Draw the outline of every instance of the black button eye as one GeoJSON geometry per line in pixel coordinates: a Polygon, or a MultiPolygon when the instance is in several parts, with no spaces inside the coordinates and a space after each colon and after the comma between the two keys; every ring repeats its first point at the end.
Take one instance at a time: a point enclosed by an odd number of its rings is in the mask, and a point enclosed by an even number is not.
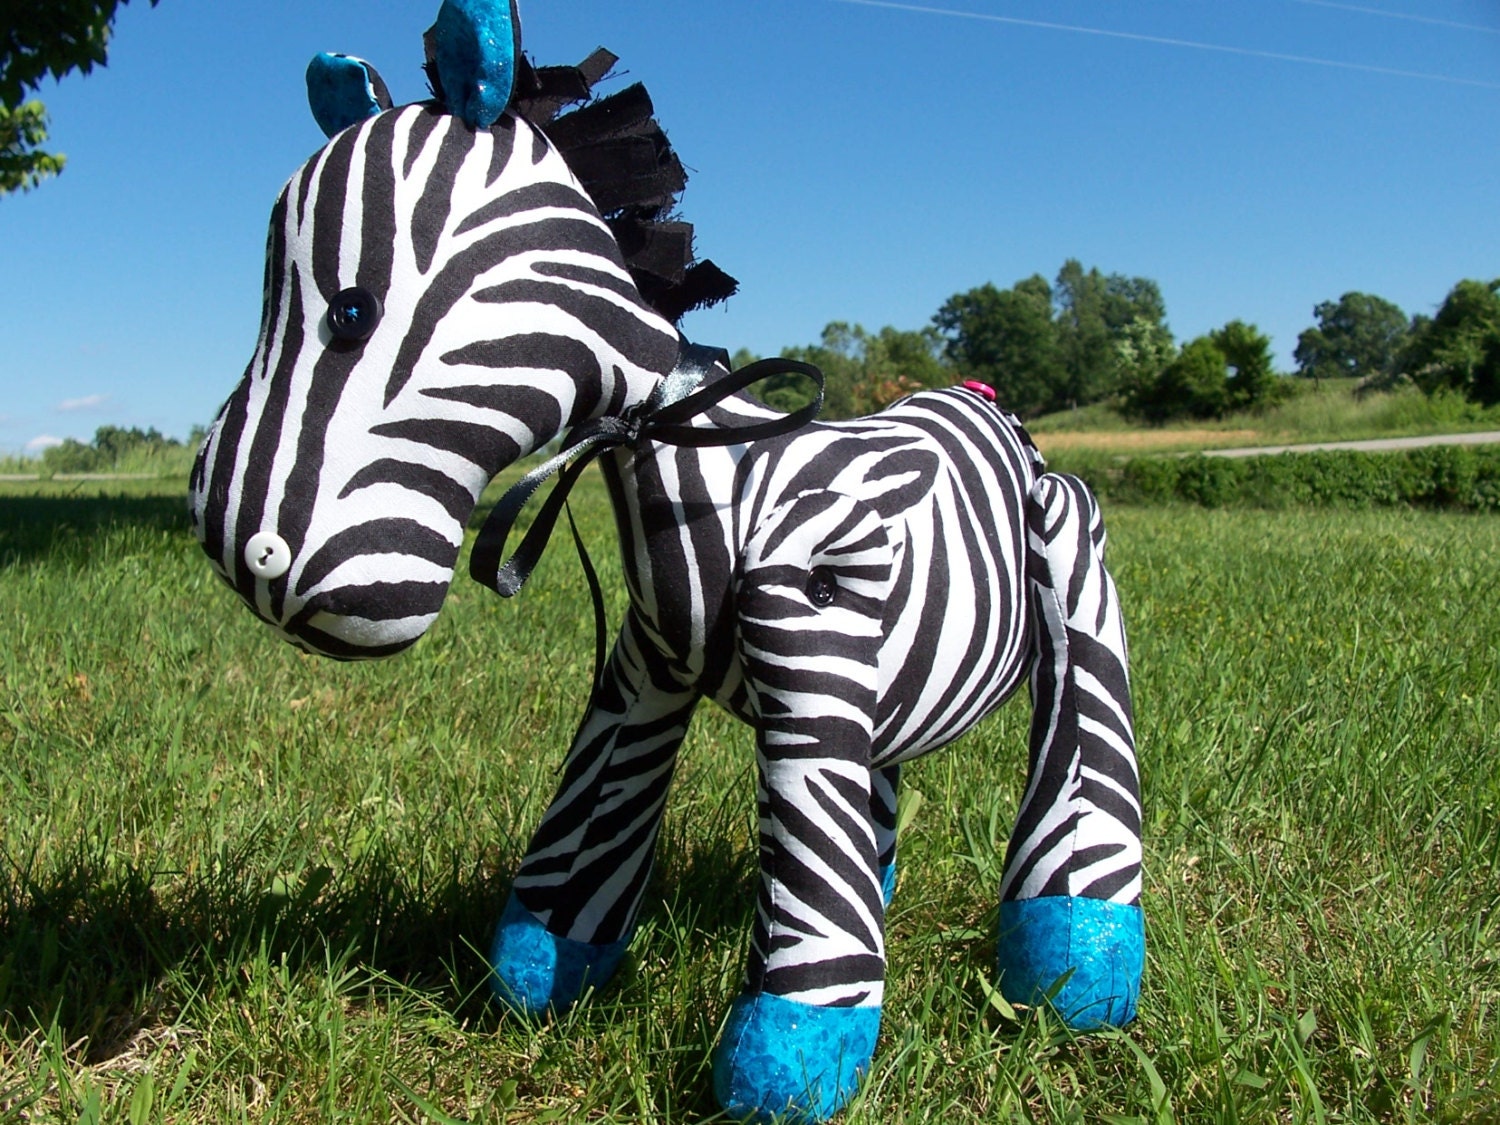
{"type": "Polygon", "coordinates": [[[353,287],[341,291],[330,304],[327,320],[330,331],[336,339],[352,342],[362,342],[372,335],[382,316],[383,308],[379,298],[363,287],[353,287]]]}
{"type": "Polygon", "coordinates": [[[810,571],[806,587],[806,592],[809,599],[815,606],[824,607],[831,605],[835,599],[837,582],[833,573],[828,567],[817,567],[810,571]]]}

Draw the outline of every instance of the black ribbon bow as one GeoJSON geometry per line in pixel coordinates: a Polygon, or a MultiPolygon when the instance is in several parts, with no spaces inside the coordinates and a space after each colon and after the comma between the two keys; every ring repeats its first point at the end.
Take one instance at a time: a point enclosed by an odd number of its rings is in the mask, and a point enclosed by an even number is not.
{"type": "MultiPolygon", "coordinates": [[[[783,435],[802,427],[816,417],[823,403],[824,377],[812,364],[781,358],[756,361],[724,378],[698,390],[716,363],[729,364],[724,350],[683,342],[676,367],[647,400],[618,417],[607,416],[579,424],[566,437],[562,451],[523,477],[507,491],[482,525],[470,558],[470,577],[504,597],[514,596],[526,582],[544,550],[570,490],[591,462],[603,453],[622,446],[633,447],[646,440],[687,447],[739,445],[783,435]],[[687,423],[728,397],[768,377],[788,372],[804,375],[817,385],[813,401],[786,416],[735,428],[696,427],[687,423]],[[562,473],[515,552],[502,562],[504,547],[514,523],[529,499],[548,478],[562,473]]],[[[574,525],[573,532],[595,600],[597,619],[602,617],[596,578],[574,525]]]]}

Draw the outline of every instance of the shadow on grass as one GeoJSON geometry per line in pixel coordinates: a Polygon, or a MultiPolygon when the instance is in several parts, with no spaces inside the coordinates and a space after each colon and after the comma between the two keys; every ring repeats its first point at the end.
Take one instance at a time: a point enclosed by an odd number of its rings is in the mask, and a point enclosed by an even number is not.
{"type": "MultiPolygon", "coordinates": [[[[509,887],[510,874],[488,874],[489,864],[476,858],[469,869],[417,870],[377,851],[339,874],[323,866],[304,872],[293,885],[251,886],[230,858],[210,872],[186,877],[134,865],[96,845],[82,847],[46,871],[30,869],[5,856],[7,872],[0,884],[0,1022],[20,1038],[40,1029],[80,1045],[86,1064],[103,1063],[125,1048],[136,1031],[156,1020],[171,1019],[186,996],[238,988],[247,979],[242,969],[256,958],[318,973],[334,958],[429,995],[470,1027],[493,1028],[501,1016],[490,1002],[485,951],[509,887]]],[[[754,871],[728,845],[709,842],[702,851],[678,856],[666,878],[652,879],[641,920],[659,932],[679,927],[687,914],[697,935],[740,929],[753,909],[754,871]]]]}
{"type": "Polygon", "coordinates": [[[188,992],[209,991],[233,979],[238,967],[259,954],[297,969],[325,964],[328,951],[348,952],[349,960],[419,988],[449,984],[450,970],[472,986],[462,990],[478,996],[484,968],[470,945],[496,907],[498,887],[455,873],[417,881],[378,857],[337,878],[326,868],[311,869],[294,887],[253,888],[228,871],[186,880],[123,863],[116,857],[74,855],[65,865],[46,871],[13,870],[0,891],[0,1017],[19,1032],[55,1027],[71,1045],[87,1038],[86,1062],[102,1062],[124,1047],[132,1034],[178,998],[161,995],[160,986],[169,974],[181,977],[188,992]]]}
{"type": "Polygon", "coordinates": [[[103,532],[135,527],[146,531],[190,534],[185,493],[145,495],[0,495],[0,569],[60,557],[89,561],[103,532]]]}

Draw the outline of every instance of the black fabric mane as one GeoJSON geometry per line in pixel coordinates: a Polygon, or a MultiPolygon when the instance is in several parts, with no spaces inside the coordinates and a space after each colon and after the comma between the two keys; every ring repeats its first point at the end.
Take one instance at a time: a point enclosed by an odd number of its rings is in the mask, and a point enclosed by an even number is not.
{"type": "MultiPolygon", "coordinates": [[[[515,91],[511,104],[518,113],[548,136],[595,203],[613,233],[639,292],[650,306],[675,324],[689,311],[718,304],[737,292],[738,282],[708,260],[694,261],[693,226],[672,214],[688,176],[655,116],[649,93],[638,83],[607,97],[591,101],[593,88],[610,73],[619,58],[601,47],[577,66],[535,67],[522,56],[518,61],[515,91]]],[[[431,50],[424,70],[436,100],[446,103],[431,50]]]]}
{"type": "Polygon", "coordinates": [[[693,226],[672,214],[688,176],[656,118],[649,94],[639,82],[605,98],[591,100],[593,87],[608,75],[618,60],[614,54],[600,47],[578,66],[536,68],[521,58],[512,106],[549,137],[589,194],[613,232],[639,291],[652,308],[674,323],[691,310],[717,304],[735,293],[739,284],[710,261],[694,261],[693,226]]]}

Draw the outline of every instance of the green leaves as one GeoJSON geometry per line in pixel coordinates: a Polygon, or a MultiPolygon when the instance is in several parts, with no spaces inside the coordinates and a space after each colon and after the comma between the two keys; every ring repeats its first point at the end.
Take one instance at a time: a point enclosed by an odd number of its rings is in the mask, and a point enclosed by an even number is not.
{"type": "Polygon", "coordinates": [[[1417,322],[1401,368],[1429,395],[1445,389],[1457,390],[1472,401],[1491,406],[1500,402],[1500,278],[1487,283],[1475,280],[1461,280],[1452,290],[1434,318],[1417,322]]]}
{"type": "Polygon", "coordinates": [[[1204,336],[1190,342],[1152,378],[1146,379],[1133,388],[1125,403],[1127,412],[1152,423],[1158,424],[1184,417],[1204,419],[1219,417],[1226,411],[1229,399],[1228,386],[1229,369],[1225,356],[1210,337],[1204,336]]]}
{"type": "Polygon", "coordinates": [[[1038,274],[1003,292],[990,283],[950,297],[934,317],[934,323],[947,339],[946,356],[961,375],[990,384],[1005,407],[1027,418],[1053,407],[1066,380],[1060,333],[1052,318],[1052,293],[1050,285],[1038,274]]]}
{"type": "Polygon", "coordinates": [[[1318,324],[1300,334],[1294,356],[1301,376],[1314,378],[1353,377],[1371,378],[1380,383],[1388,382],[1396,373],[1400,353],[1408,334],[1408,319],[1399,307],[1380,297],[1359,292],[1346,292],[1335,302],[1322,302],[1313,309],[1318,324]]]}
{"type": "Polygon", "coordinates": [[[1312,377],[1359,376],[1368,381],[1362,385],[1385,390],[1408,378],[1430,396],[1454,390],[1470,401],[1486,406],[1500,404],[1500,279],[1487,282],[1465,278],[1453,287],[1435,317],[1417,316],[1409,324],[1400,308],[1378,297],[1356,292],[1345,293],[1337,302],[1323,302],[1314,309],[1319,324],[1301,333],[1295,353],[1301,375],[1312,377]]]}
{"type": "MultiPolygon", "coordinates": [[[[952,370],[939,359],[940,339],[932,328],[906,332],[887,325],[874,334],[857,324],[835,321],[825,326],[819,344],[785,349],[782,355],[818,366],[826,378],[824,406],[820,416],[825,420],[845,419],[876,411],[920,389],[947,385],[956,380],[952,370]]],[[[767,379],[757,393],[766,404],[790,413],[812,400],[813,384],[800,375],[788,374],[767,379]]],[[[743,348],[731,361],[736,369],[750,360],[743,348]]]]}
{"type": "Polygon", "coordinates": [[[1172,351],[1171,336],[1164,322],[1165,306],[1157,284],[1149,279],[1084,269],[1072,258],[1061,267],[1054,286],[1036,274],[1003,291],[989,283],[949,298],[932,320],[946,339],[945,355],[963,377],[981,380],[994,387],[1002,404],[1024,417],[1105,400],[1142,378],[1154,376],[1172,351]]]}
{"type": "Polygon", "coordinates": [[[1476,512],[1500,511],[1500,451],[1496,447],[1453,445],[1389,452],[1340,450],[1235,458],[1202,456],[1134,458],[1124,463],[1087,463],[1054,458],[1054,469],[1079,474],[1102,499],[1128,503],[1183,501],[1208,507],[1285,509],[1301,506],[1324,508],[1363,508],[1404,506],[1476,512]]]}
{"type": "Polygon", "coordinates": [[[1258,405],[1273,397],[1276,387],[1276,375],[1272,367],[1271,339],[1254,326],[1236,319],[1208,336],[1223,356],[1230,371],[1229,383],[1225,395],[1229,409],[1244,409],[1258,405]]]}
{"type": "Polygon", "coordinates": [[[12,108],[0,105],[0,195],[29,190],[45,179],[62,171],[66,158],[60,154],[49,154],[37,148],[47,140],[47,115],[42,102],[33,100],[12,108]]]}
{"type": "Polygon", "coordinates": [[[176,450],[180,454],[185,448],[181,441],[163,435],[153,427],[145,430],[108,425],[98,428],[92,443],[84,443],[72,438],[45,450],[40,460],[44,475],[107,472],[117,472],[159,464],[176,450]]]}
{"type": "Polygon", "coordinates": [[[0,195],[29,190],[62,170],[66,158],[39,150],[47,138],[45,109],[40,101],[22,102],[28,91],[34,91],[49,73],[57,81],[76,69],[88,74],[94,66],[106,64],[110,34],[118,5],[129,0],[49,0],[45,3],[6,3],[0,30],[0,195]]]}
{"type": "Polygon", "coordinates": [[[47,75],[59,80],[76,69],[88,74],[94,66],[106,64],[109,40],[118,5],[129,0],[49,0],[45,3],[6,5],[4,31],[0,33],[0,102],[15,107],[29,90],[35,90],[47,75]]]}
{"type": "Polygon", "coordinates": [[[1125,411],[1156,424],[1179,418],[1213,419],[1234,411],[1261,406],[1277,398],[1281,389],[1272,366],[1271,339],[1253,326],[1237,319],[1215,331],[1191,341],[1152,377],[1142,377],[1127,393],[1125,411]]]}

